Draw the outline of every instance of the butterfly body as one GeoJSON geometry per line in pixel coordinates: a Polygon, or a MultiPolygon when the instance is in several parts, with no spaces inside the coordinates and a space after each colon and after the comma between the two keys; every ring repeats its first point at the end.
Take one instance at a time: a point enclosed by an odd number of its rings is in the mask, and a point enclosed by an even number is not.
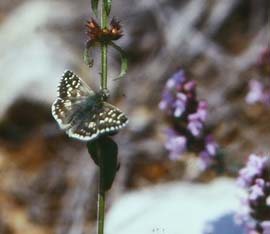
{"type": "Polygon", "coordinates": [[[108,97],[107,93],[101,90],[100,92],[94,93],[80,78],[70,71],[66,71],[61,80],[58,89],[58,97],[52,106],[52,113],[61,128],[71,137],[86,141],[94,139],[105,134],[112,134],[116,132],[127,124],[128,120],[126,116],[122,111],[106,102],[108,97]]]}

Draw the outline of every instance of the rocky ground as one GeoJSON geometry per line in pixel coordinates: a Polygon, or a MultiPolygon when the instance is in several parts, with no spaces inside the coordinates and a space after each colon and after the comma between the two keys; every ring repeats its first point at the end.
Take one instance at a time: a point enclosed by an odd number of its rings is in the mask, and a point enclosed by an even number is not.
{"type": "MultiPolygon", "coordinates": [[[[158,105],[164,84],[170,75],[181,67],[185,68],[198,83],[199,97],[208,101],[210,106],[208,125],[224,150],[225,174],[235,176],[239,167],[251,152],[268,152],[270,132],[269,118],[270,110],[260,105],[249,106],[244,101],[248,80],[259,75],[255,65],[260,54],[269,41],[270,34],[267,15],[270,8],[269,0],[160,0],[138,1],[117,0],[113,2],[113,14],[123,23],[125,36],[118,42],[129,54],[129,71],[127,77],[122,81],[115,82],[110,79],[109,86],[112,91],[112,101],[127,113],[130,119],[130,125],[115,137],[119,144],[121,167],[113,188],[109,196],[108,206],[118,199],[125,191],[150,185],[179,179],[206,181],[219,175],[212,171],[199,176],[191,158],[188,162],[170,162],[163,147],[164,138],[162,133],[165,127],[158,105]]],[[[63,70],[72,69],[97,91],[99,69],[98,50],[95,54],[96,60],[94,68],[89,70],[82,60],[82,52],[86,38],[84,24],[91,14],[89,1],[52,0],[44,1],[33,0],[13,1],[3,0],[0,4],[0,67],[1,71],[0,86],[0,234],[15,234],[19,233],[40,234],[46,233],[69,234],[94,233],[96,205],[96,168],[89,158],[84,144],[68,139],[58,128],[50,113],[50,106],[56,96],[56,87],[63,70]]],[[[115,77],[119,68],[117,55],[112,51],[110,55],[110,78],[115,77]]]]}

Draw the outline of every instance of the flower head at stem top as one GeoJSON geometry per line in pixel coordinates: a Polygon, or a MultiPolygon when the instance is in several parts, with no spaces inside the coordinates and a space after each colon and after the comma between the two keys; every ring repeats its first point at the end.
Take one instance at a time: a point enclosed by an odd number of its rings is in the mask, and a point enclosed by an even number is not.
{"type": "Polygon", "coordinates": [[[101,28],[97,22],[92,18],[88,21],[86,25],[87,31],[87,35],[89,36],[89,40],[94,41],[92,42],[108,43],[112,41],[120,39],[123,35],[122,27],[121,26],[119,21],[117,21],[114,17],[111,21],[110,26],[109,28],[105,27],[106,28],[101,28]]]}
{"type": "MultiPolygon", "coordinates": [[[[115,79],[122,78],[126,75],[128,66],[127,56],[123,49],[113,42],[119,40],[123,36],[123,32],[122,27],[119,21],[118,21],[113,17],[110,23],[110,27],[107,27],[107,16],[105,10],[102,19],[102,27],[92,18],[87,22],[86,27],[86,32],[89,38],[87,40],[84,52],[84,62],[90,67],[92,67],[94,62],[93,58],[91,56],[90,50],[98,44],[99,44],[104,52],[108,50],[108,46],[114,49],[120,54],[121,60],[121,70],[119,76],[115,79]]],[[[103,87],[106,87],[105,83],[103,87]]]]}

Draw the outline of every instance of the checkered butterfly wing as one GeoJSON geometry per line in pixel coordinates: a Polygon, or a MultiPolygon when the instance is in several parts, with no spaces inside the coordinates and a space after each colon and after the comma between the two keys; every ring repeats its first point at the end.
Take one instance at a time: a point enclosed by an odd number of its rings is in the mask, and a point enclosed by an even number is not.
{"type": "Polygon", "coordinates": [[[69,136],[82,140],[88,141],[93,139],[101,135],[110,134],[115,133],[122,128],[127,124],[128,120],[126,116],[122,111],[106,102],[102,102],[101,105],[97,105],[92,107],[92,113],[90,114],[88,113],[83,119],[83,121],[79,121],[70,128],[67,132],[69,136]]]}
{"type": "Polygon", "coordinates": [[[69,136],[75,138],[86,141],[91,140],[103,134],[107,134],[115,132],[126,125],[128,119],[122,111],[106,102],[102,101],[100,94],[95,94],[80,78],[70,71],[66,71],[61,80],[58,89],[58,97],[52,107],[52,113],[61,128],[65,130],[69,136]]]}
{"type": "Polygon", "coordinates": [[[95,94],[80,78],[70,71],[65,71],[59,84],[58,89],[58,97],[52,106],[52,114],[58,123],[61,129],[67,129],[71,127],[72,121],[76,114],[80,109],[81,105],[86,101],[89,96],[94,96],[95,94]]]}

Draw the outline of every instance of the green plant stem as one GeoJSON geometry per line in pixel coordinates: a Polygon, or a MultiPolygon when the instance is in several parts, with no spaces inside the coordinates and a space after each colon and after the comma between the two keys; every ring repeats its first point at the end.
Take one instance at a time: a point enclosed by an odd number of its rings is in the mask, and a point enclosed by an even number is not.
{"type": "Polygon", "coordinates": [[[106,45],[105,43],[101,45],[101,65],[102,63],[101,68],[101,87],[103,90],[107,90],[107,78],[108,74],[107,74],[108,69],[107,68],[108,60],[107,56],[108,52],[108,48],[107,43],[106,45]]]}
{"type": "MultiPolygon", "coordinates": [[[[101,154],[99,154],[99,182],[98,203],[98,234],[103,234],[104,232],[105,208],[105,198],[104,177],[104,165],[103,160],[101,156],[101,154]]],[[[108,45],[104,43],[102,44],[101,45],[101,89],[103,90],[107,90],[107,85],[108,65],[108,45]]],[[[104,4],[103,2],[101,13],[102,11],[101,24],[102,29],[107,27],[108,21],[108,17],[106,13],[104,4]]]]}
{"type": "Polygon", "coordinates": [[[104,226],[105,208],[105,197],[104,180],[104,171],[103,160],[100,153],[99,155],[99,185],[98,202],[98,234],[103,234],[104,232],[104,226]]]}
{"type": "MultiPolygon", "coordinates": [[[[101,87],[103,90],[107,90],[107,79],[108,73],[107,75],[108,67],[107,69],[108,63],[108,46],[106,43],[102,43],[101,46],[101,62],[102,66],[101,75],[101,87]]],[[[108,24],[108,17],[105,9],[104,2],[102,5],[101,14],[102,12],[101,21],[101,25],[102,29],[106,28],[108,24]]]]}

